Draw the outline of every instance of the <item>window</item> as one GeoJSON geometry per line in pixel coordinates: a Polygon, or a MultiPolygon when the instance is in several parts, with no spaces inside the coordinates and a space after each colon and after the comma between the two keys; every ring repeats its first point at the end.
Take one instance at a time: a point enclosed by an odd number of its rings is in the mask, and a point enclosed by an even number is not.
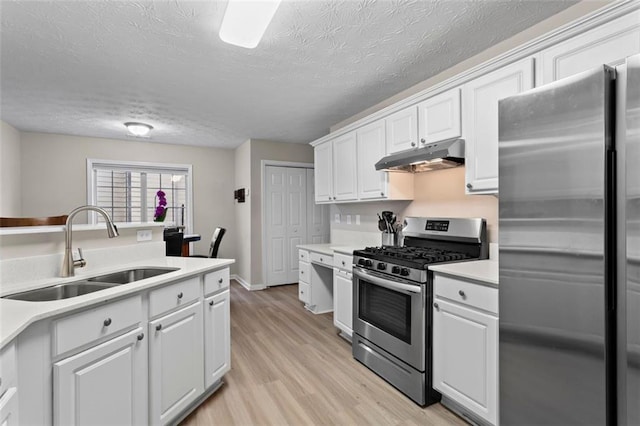
{"type": "MultiPolygon", "coordinates": [[[[158,200],[156,195],[159,190],[165,191],[167,202],[167,211],[165,222],[173,223],[177,226],[184,226],[187,230],[191,228],[192,218],[191,165],[161,164],[88,159],[87,166],[88,203],[104,208],[111,216],[115,222],[142,222],[153,221],[158,200]]],[[[89,223],[99,223],[104,221],[101,215],[91,213],[89,223]]]]}

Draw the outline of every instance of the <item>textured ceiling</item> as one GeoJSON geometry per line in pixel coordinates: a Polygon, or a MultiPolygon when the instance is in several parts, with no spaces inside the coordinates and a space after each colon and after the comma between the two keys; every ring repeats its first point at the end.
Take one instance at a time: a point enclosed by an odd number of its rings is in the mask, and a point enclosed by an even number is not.
{"type": "Polygon", "coordinates": [[[226,1],[17,1],[1,0],[0,90],[2,119],[20,130],[125,139],[124,121],[141,121],[155,126],[149,141],[233,148],[249,138],[306,143],[327,133],[329,127],[407,88],[568,7],[577,1],[531,0],[485,1],[338,0],[283,1],[258,48],[249,50],[225,44],[217,36],[226,1]]]}

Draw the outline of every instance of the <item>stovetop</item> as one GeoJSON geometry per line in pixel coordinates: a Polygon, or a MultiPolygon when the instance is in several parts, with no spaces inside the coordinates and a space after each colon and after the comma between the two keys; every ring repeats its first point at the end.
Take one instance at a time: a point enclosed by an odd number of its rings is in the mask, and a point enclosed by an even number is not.
{"type": "Polygon", "coordinates": [[[467,253],[456,251],[427,247],[412,247],[408,246],[398,247],[383,246],[381,247],[367,247],[354,253],[355,255],[372,259],[411,267],[421,269],[426,269],[428,264],[438,263],[463,260],[473,258],[467,253]]]}

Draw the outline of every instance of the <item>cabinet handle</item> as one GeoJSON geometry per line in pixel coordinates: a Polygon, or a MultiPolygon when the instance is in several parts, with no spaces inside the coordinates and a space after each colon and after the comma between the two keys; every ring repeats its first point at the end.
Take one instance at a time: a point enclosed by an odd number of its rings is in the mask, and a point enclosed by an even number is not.
{"type": "Polygon", "coordinates": [[[439,310],[439,306],[438,303],[434,303],[433,305],[436,310],[439,310]]]}
{"type": "Polygon", "coordinates": [[[179,300],[180,299],[183,297],[183,292],[180,292],[180,294],[179,292],[177,296],[179,300]]]}
{"type": "Polygon", "coordinates": [[[108,319],[105,319],[103,323],[105,327],[106,327],[110,326],[112,322],[111,318],[106,318],[108,319]]]}
{"type": "Polygon", "coordinates": [[[416,143],[415,142],[411,142],[411,146],[414,147],[416,146],[416,143]]]}
{"type": "Polygon", "coordinates": [[[330,196],[327,198],[330,200],[333,198],[330,196]]]}
{"type": "Polygon", "coordinates": [[[470,183],[467,183],[466,186],[466,187],[470,189],[474,186],[470,183]]]}
{"type": "Polygon", "coordinates": [[[302,290],[301,289],[300,294],[304,294],[304,291],[302,290]]]}
{"type": "Polygon", "coordinates": [[[209,302],[209,305],[212,306],[214,305],[214,301],[213,300],[209,302]]]}
{"type": "Polygon", "coordinates": [[[162,324],[158,324],[156,327],[156,330],[159,331],[162,329],[162,324]]]}
{"type": "Polygon", "coordinates": [[[459,290],[458,293],[462,298],[465,298],[466,296],[465,292],[463,290],[459,290]]]}
{"type": "Polygon", "coordinates": [[[323,262],[323,258],[321,256],[320,261],[323,262]]]}
{"type": "Polygon", "coordinates": [[[223,282],[223,278],[220,278],[218,281],[219,284],[222,284],[223,282]]]}
{"type": "Polygon", "coordinates": [[[425,144],[426,142],[426,141],[423,137],[421,140],[421,143],[425,144]]]}
{"type": "Polygon", "coordinates": [[[346,265],[345,261],[342,261],[342,265],[345,266],[346,265]]]}
{"type": "Polygon", "coordinates": [[[142,341],[144,338],[144,333],[140,333],[137,337],[138,342],[139,341],[142,341]]]}
{"type": "Polygon", "coordinates": [[[303,274],[304,274],[304,271],[301,270],[300,273],[303,274]]]}

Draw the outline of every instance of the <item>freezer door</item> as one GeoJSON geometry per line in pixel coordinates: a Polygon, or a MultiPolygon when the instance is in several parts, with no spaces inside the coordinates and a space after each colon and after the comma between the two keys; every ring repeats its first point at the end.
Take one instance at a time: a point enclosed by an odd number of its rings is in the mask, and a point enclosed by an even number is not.
{"type": "Polygon", "coordinates": [[[605,179],[607,151],[611,149],[610,128],[610,92],[613,75],[611,69],[604,67],[581,74],[499,101],[499,157],[500,329],[500,423],[550,425],[605,424],[607,404],[605,346],[606,293],[605,248],[607,186],[605,179]]]}
{"type": "Polygon", "coordinates": [[[625,298],[621,301],[626,304],[626,320],[619,318],[619,323],[624,324],[626,331],[626,337],[623,341],[622,351],[626,351],[626,364],[621,365],[623,378],[619,391],[626,396],[626,412],[621,413],[620,424],[635,425],[640,424],[640,238],[640,54],[627,59],[626,66],[626,108],[625,118],[626,130],[623,140],[624,160],[624,185],[620,194],[624,204],[625,226],[620,229],[620,237],[625,241],[625,264],[619,274],[619,280],[623,285],[619,294],[625,298]]]}

